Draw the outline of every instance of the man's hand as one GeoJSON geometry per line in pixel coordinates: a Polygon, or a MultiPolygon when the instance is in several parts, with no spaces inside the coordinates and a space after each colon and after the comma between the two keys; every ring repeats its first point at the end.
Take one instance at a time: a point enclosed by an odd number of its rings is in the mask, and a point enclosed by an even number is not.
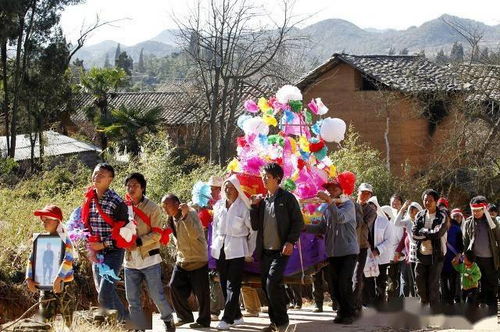
{"type": "Polygon", "coordinates": [[[403,255],[399,252],[395,252],[395,254],[393,260],[395,262],[399,262],[399,261],[402,256],[403,255]]]}
{"type": "Polygon", "coordinates": [[[33,281],[32,279],[26,279],[28,290],[29,288],[29,291],[33,292],[37,292],[37,289],[38,283],[33,281]]]}
{"type": "Polygon", "coordinates": [[[252,263],[254,260],[255,259],[251,256],[246,256],[244,259],[244,261],[248,263],[252,263]]]}
{"type": "Polygon", "coordinates": [[[128,251],[133,251],[137,249],[137,245],[135,244],[133,244],[133,245],[125,249],[128,251]]]}
{"type": "Polygon", "coordinates": [[[182,217],[185,218],[188,214],[190,209],[188,205],[189,204],[183,203],[179,205],[180,210],[181,208],[182,217]]]}
{"type": "Polygon", "coordinates": [[[104,249],[105,247],[104,243],[102,242],[90,242],[89,244],[89,248],[95,251],[99,251],[104,249]]]}
{"type": "Polygon", "coordinates": [[[411,204],[411,200],[406,200],[401,209],[404,211],[406,211],[410,205],[411,204]]]}
{"type": "Polygon", "coordinates": [[[252,205],[256,205],[260,203],[262,201],[263,197],[261,194],[257,194],[259,195],[253,195],[249,198],[251,199],[251,203],[252,205]]]}
{"type": "Polygon", "coordinates": [[[372,250],[372,255],[375,257],[379,256],[380,254],[378,250],[378,248],[377,250],[376,248],[372,250]]]}
{"type": "Polygon", "coordinates": [[[333,198],[326,192],[323,191],[319,191],[316,196],[320,199],[329,204],[331,204],[333,202],[333,198]]]}
{"type": "Polygon", "coordinates": [[[282,251],[282,255],[288,256],[292,255],[293,251],[293,244],[292,244],[288,242],[287,241],[283,247],[282,251]]]}
{"type": "Polygon", "coordinates": [[[63,279],[61,277],[57,277],[54,281],[53,286],[53,292],[56,293],[61,293],[63,289],[63,279]]]}

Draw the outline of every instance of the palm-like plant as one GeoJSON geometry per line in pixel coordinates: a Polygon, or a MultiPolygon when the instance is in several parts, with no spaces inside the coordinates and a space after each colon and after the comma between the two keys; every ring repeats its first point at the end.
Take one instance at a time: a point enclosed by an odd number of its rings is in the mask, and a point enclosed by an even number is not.
{"type": "Polygon", "coordinates": [[[161,114],[162,110],[159,106],[146,110],[138,108],[131,108],[124,106],[111,111],[111,117],[108,122],[101,118],[99,131],[103,132],[113,142],[120,153],[126,151],[133,156],[137,156],[141,149],[141,144],[145,135],[149,133],[156,133],[161,120],[161,114]]]}

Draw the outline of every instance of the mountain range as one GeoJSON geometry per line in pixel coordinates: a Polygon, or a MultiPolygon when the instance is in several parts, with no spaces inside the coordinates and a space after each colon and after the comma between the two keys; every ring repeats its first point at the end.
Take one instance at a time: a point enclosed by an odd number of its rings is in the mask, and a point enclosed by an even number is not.
{"type": "MultiPolygon", "coordinates": [[[[394,49],[398,53],[404,48],[408,49],[410,55],[424,51],[427,56],[432,56],[442,49],[448,54],[454,42],[461,42],[467,52],[468,45],[466,40],[446,22],[452,22],[457,25],[476,31],[480,31],[483,35],[480,45],[482,48],[487,47],[491,50],[498,51],[500,46],[500,25],[491,26],[477,21],[445,14],[435,19],[428,21],[417,27],[413,26],[405,30],[381,29],[363,29],[350,22],[340,19],[329,19],[318,22],[300,29],[295,29],[294,33],[309,37],[306,46],[311,56],[321,62],[325,60],[336,52],[364,55],[373,54],[388,54],[390,49],[394,49]]],[[[160,57],[168,55],[179,50],[178,39],[178,30],[167,29],[163,31],[155,37],[132,46],[121,45],[121,50],[127,52],[137,63],[141,49],[144,49],[144,54],[160,57]]],[[[97,66],[103,66],[107,53],[112,64],[118,42],[107,40],[94,45],[83,47],[75,56],[83,60],[86,67],[97,66]]]]}

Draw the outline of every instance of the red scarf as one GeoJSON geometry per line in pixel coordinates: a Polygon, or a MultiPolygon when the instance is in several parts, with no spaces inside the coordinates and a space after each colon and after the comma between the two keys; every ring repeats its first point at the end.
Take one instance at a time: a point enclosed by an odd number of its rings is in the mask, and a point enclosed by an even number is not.
{"type": "Polygon", "coordinates": [[[161,235],[160,242],[163,245],[167,245],[169,241],[170,237],[171,232],[172,234],[172,229],[167,227],[168,228],[153,227],[151,226],[151,222],[150,217],[145,214],[142,210],[132,204],[132,200],[129,194],[127,193],[124,198],[125,202],[128,206],[132,206],[133,211],[135,215],[139,217],[147,226],[151,228],[152,231],[157,233],[161,235]]]}
{"type": "Polygon", "coordinates": [[[116,221],[110,216],[103,211],[98,201],[97,194],[94,187],[92,186],[87,189],[85,195],[85,199],[82,208],[81,217],[82,215],[82,221],[84,225],[87,229],[91,230],[90,219],[90,207],[92,202],[94,201],[99,215],[111,228],[111,237],[119,248],[126,248],[130,247],[135,244],[136,238],[135,234],[132,238],[128,243],[120,234],[120,229],[127,223],[124,221],[116,221]]]}

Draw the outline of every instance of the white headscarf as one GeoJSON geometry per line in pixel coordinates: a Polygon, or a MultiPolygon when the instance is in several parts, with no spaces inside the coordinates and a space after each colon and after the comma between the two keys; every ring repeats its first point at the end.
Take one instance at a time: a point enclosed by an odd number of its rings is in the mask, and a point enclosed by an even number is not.
{"type": "Polygon", "coordinates": [[[376,206],[376,209],[377,215],[387,218],[387,217],[381,208],[379,203],[378,202],[377,196],[373,196],[369,198],[367,202],[372,203],[376,206]]]}
{"type": "Polygon", "coordinates": [[[226,184],[227,181],[231,182],[238,192],[238,196],[243,202],[248,209],[250,209],[251,205],[250,201],[246,195],[241,188],[240,182],[235,174],[234,174],[229,177],[229,178],[225,180],[222,186],[222,196],[226,201],[227,199],[225,192],[225,188],[226,184]]]}
{"type": "Polygon", "coordinates": [[[394,210],[391,206],[387,205],[385,205],[381,207],[381,210],[385,213],[389,220],[393,221],[395,217],[394,214],[394,210]]]}

